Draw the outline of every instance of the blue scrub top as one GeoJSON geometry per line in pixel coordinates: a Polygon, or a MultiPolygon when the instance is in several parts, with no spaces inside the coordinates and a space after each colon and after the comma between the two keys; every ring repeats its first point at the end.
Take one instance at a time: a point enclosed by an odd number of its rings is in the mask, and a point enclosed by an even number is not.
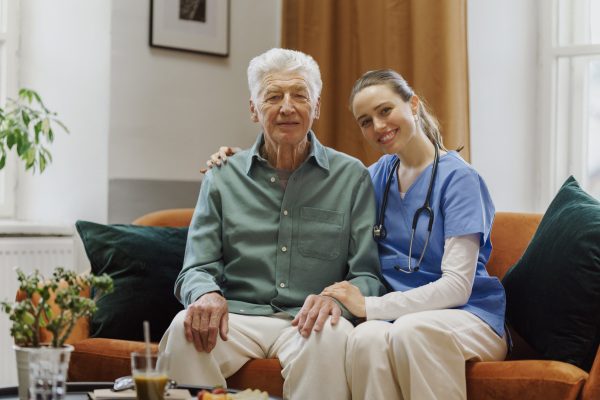
{"type": "MultiPolygon", "coordinates": [[[[428,190],[433,164],[425,168],[401,199],[398,191],[397,174],[395,174],[389,192],[383,225],[387,231],[387,237],[379,243],[379,249],[382,271],[391,291],[406,291],[435,281],[442,277],[441,264],[446,238],[480,232],[481,243],[472,293],[466,305],[457,308],[471,312],[486,322],[499,336],[503,336],[506,301],[504,288],[496,277],[490,277],[485,267],[492,250],[490,235],[495,213],[495,209],[485,182],[473,168],[461,158],[457,151],[451,151],[440,157],[431,197],[430,205],[434,214],[434,222],[425,254],[417,272],[407,274],[394,270],[395,264],[407,271],[409,249],[413,218],[416,211],[423,206],[428,190]]],[[[386,155],[369,168],[374,186],[377,205],[378,220],[387,180],[397,155],[386,155]]],[[[421,212],[419,217],[413,241],[411,267],[414,268],[417,264],[425,243],[429,218],[429,212],[421,212]]]]}

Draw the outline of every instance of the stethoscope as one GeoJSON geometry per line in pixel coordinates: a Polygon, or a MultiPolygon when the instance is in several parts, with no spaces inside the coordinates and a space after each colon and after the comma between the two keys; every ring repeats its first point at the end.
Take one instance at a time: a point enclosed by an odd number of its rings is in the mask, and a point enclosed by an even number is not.
{"type": "MultiPolygon", "coordinates": [[[[406,273],[410,273],[418,271],[427,246],[429,237],[433,226],[434,214],[430,206],[431,194],[439,160],[439,147],[437,143],[434,143],[435,150],[435,154],[430,181],[426,198],[423,206],[416,211],[413,218],[412,231],[411,235],[408,259],[408,272],[397,265],[393,266],[395,270],[406,273]],[[419,214],[426,211],[429,213],[429,221],[427,235],[424,247],[417,265],[414,269],[411,266],[411,260],[413,240],[417,224],[419,214]]],[[[398,157],[394,162],[388,178],[385,189],[380,213],[378,222],[373,229],[373,236],[376,241],[380,241],[386,238],[387,232],[383,224],[386,206],[391,184],[397,169],[400,162],[398,157]]]]}

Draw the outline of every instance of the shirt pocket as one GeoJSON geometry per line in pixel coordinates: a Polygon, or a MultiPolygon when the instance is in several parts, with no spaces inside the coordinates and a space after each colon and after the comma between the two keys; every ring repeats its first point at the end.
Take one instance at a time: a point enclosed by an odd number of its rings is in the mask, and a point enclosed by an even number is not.
{"type": "Polygon", "coordinates": [[[336,211],[307,207],[302,207],[300,212],[298,250],[303,256],[317,258],[327,260],[335,260],[339,255],[343,236],[344,212],[336,211]]]}

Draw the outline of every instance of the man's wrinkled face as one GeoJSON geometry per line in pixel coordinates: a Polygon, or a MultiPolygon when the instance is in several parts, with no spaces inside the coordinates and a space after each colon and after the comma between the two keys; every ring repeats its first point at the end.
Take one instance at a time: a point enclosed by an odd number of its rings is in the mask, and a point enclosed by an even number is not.
{"type": "Polygon", "coordinates": [[[265,75],[255,103],[251,100],[250,105],[252,121],[259,123],[267,139],[278,144],[297,144],[303,140],[312,126],[313,121],[319,117],[320,107],[320,99],[312,96],[308,81],[303,75],[293,72],[277,72],[265,75]]]}

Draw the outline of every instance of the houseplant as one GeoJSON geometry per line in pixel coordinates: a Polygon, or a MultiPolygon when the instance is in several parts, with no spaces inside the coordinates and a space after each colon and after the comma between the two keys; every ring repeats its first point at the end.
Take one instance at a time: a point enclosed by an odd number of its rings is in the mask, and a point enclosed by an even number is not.
{"type": "Polygon", "coordinates": [[[52,399],[61,399],[65,394],[66,375],[70,354],[74,347],[64,344],[78,320],[91,315],[97,310],[96,301],[102,294],[111,292],[113,288],[112,279],[106,274],[98,277],[91,274],[82,276],[58,266],[49,280],[45,280],[38,270],[28,275],[22,272],[19,268],[15,268],[20,284],[20,290],[25,296],[23,300],[12,303],[7,301],[0,302],[1,307],[8,315],[12,322],[11,333],[15,340],[19,379],[19,396],[23,400],[28,398],[27,390],[40,391],[48,391],[52,399]],[[98,289],[96,297],[92,299],[79,295],[87,285],[93,285],[98,289]],[[52,334],[52,341],[48,343],[40,343],[40,326],[52,334]],[[57,306],[58,311],[51,309],[51,300],[57,306]]]}
{"type": "Polygon", "coordinates": [[[35,171],[37,166],[41,174],[45,169],[47,164],[52,161],[52,157],[45,145],[54,141],[54,132],[51,126],[53,122],[57,124],[67,133],[69,132],[65,125],[56,118],[56,113],[51,111],[45,106],[37,92],[27,89],[20,89],[17,100],[8,99],[5,109],[0,109],[0,170],[5,166],[7,153],[15,147],[18,155],[25,163],[25,169],[35,171]]]}

